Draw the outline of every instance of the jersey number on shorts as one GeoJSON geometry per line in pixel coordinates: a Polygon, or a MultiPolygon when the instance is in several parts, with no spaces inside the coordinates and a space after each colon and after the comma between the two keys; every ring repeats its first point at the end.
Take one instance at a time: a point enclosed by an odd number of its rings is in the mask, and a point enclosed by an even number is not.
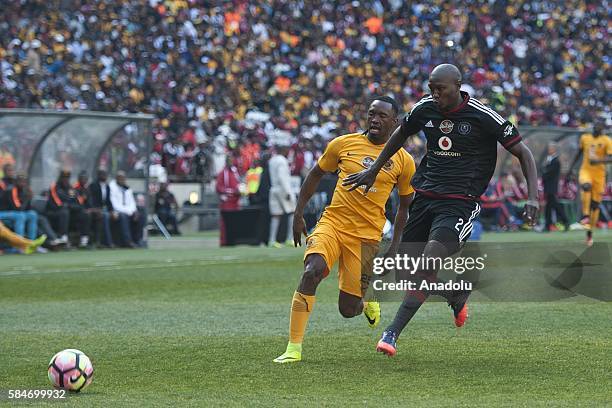
{"type": "Polygon", "coordinates": [[[461,226],[463,226],[464,220],[461,218],[459,218],[459,220],[455,225],[455,229],[458,231],[460,231],[461,226]]]}

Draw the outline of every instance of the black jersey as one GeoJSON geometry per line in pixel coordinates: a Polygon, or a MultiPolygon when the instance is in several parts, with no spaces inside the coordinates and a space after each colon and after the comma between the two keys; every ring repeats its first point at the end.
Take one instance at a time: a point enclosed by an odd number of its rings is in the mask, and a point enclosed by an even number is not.
{"type": "Polygon", "coordinates": [[[412,184],[417,192],[434,197],[478,200],[485,190],[493,174],[497,158],[497,141],[508,149],[521,141],[521,137],[513,124],[503,118],[497,113],[477,100],[472,98],[465,92],[461,92],[464,101],[452,111],[442,112],[433,101],[431,95],[426,95],[414,105],[411,111],[401,123],[401,133],[407,137],[423,130],[427,139],[427,153],[421,162],[412,180],[412,184]]]}

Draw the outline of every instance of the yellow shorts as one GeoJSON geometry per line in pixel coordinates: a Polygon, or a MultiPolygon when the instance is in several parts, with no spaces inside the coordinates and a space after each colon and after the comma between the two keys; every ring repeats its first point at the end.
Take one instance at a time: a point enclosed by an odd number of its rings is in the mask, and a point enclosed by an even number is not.
{"type": "Polygon", "coordinates": [[[580,185],[587,184],[591,184],[591,200],[599,203],[601,202],[606,185],[606,178],[605,174],[597,174],[587,170],[581,169],[579,172],[579,181],[580,185]]]}
{"type": "Polygon", "coordinates": [[[339,290],[363,298],[367,290],[372,276],[373,262],[379,248],[379,242],[364,240],[341,232],[326,224],[319,224],[306,240],[306,249],[304,259],[311,254],[321,254],[328,265],[323,277],[328,275],[334,264],[339,261],[338,275],[339,279],[339,290]]]}

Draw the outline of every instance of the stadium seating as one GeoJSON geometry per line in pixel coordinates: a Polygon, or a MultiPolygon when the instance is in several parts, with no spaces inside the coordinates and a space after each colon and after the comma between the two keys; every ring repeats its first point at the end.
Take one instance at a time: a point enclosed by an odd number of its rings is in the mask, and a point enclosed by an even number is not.
{"type": "Polygon", "coordinates": [[[608,33],[606,3],[576,1],[464,2],[377,0],[323,2],[311,1],[206,2],[165,0],[106,2],[84,0],[76,11],[69,2],[15,2],[0,15],[0,107],[26,107],[150,112],[157,114],[155,154],[172,175],[207,177],[201,164],[220,147],[212,141],[219,135],[229,139],[228,146],[239,150],[247,135],[266,141],[270,127],[282,128],[314,142],[302,149],[320,152],[329,136],[359,128],[367,96],[377,93],[392,93],[407,111],[422,93],[429,69],[442,61],[456,62],[463,68],[468,89],[519,124],[578,126],[611,114],[605,95],[608,33]]]}

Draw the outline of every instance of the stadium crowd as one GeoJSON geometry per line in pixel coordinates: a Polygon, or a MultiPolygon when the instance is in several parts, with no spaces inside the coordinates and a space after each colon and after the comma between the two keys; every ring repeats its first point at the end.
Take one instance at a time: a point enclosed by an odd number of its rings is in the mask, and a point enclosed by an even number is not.
{"type": "MultiPolygon", "coordinates": [[[[406,111],[423,93],[428,71],[442,61],[457,61],[462,66],[468,90],[518,124],[580,126],[610,115],[609,95],[608,17],[606,2],[571,1],[480,1],[468,2],[373,0],[327,2],[287,0],[259,1],[150,0],[146,1],[21,0],[4,9],[0,17],[0,107],[21,107],[151,112],[158,116],[155,131],[157,159],[171,175],[204,175],[203,152],[247,145],[249,140],[264,141],[276,130],[286,131],[300,142],[308,140],[320,151],[331,136],[360,129],[367,96],[387,92],[399,100],[406,111]]],[[[222,168],[224,159],[214,169],[222,168]]]]}
{"type": "MultiPolygon", "coordinates": [[[[507,1],[458,1],[342,0],[334,2],[293,0],[254,1],[158,0],[137,1],[53,0],[19,0],[0,13],[0,107],[143,112],[156,114],[152,160],[162,178],[212,180],[226,167],[226,154],[243,181],[273,144],[291,142],[289,155],[292,175],[304,175],[333,136],[361,129],[368,96],[386,93],[395,97],[406,112],[426,91],[427,75],[433,66],[447,61],[459,63],[464,73],[465,89],[519,125],[586,126],[598,119],[610,120],[608,2],[531,0],[507,1]]],[[[519,194],[513,183],[511,175],[503,175],[491,186],[492,201],[519,194]]],[[[136,162],[138,146],[126,133],[110,148],[131,153],[126,161],[136,162]]],[[[423,139],[415,138],[405,147],[419,160],[424,151],[423,139]]],[[[512,224],[514,205],[493,211],[512,224]]]]}

